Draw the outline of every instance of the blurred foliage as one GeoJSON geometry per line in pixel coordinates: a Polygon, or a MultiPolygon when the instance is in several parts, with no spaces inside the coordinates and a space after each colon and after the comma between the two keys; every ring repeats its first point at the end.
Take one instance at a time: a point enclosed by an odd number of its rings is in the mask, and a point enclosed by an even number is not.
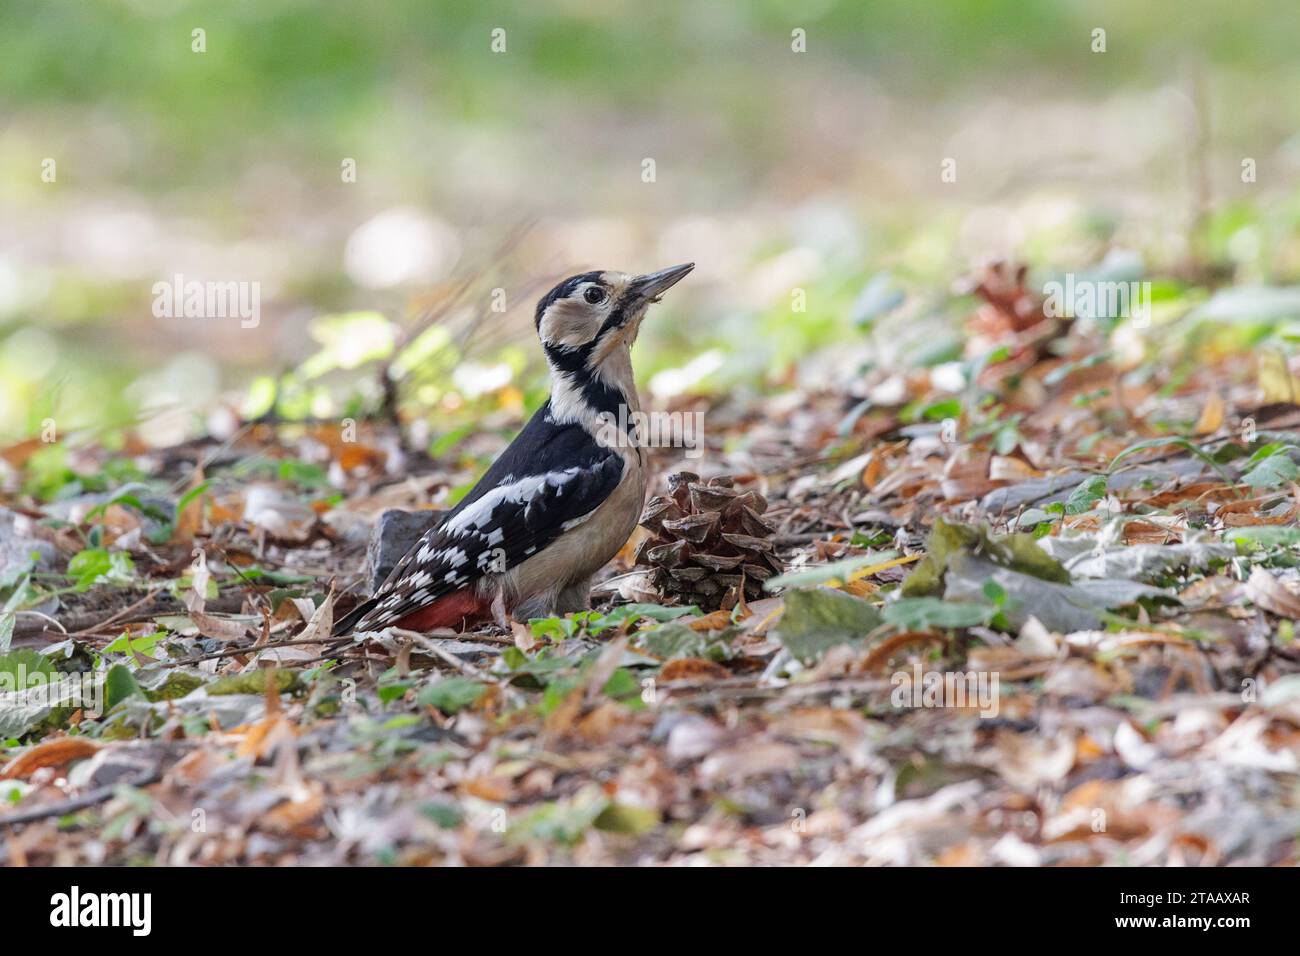
{"type": "MultiPolygon", "coordinates": [[[[1248,0],[1225,10],[1170,2],[1070,4],[992,0],[850,2],[638,3],[389,2],[361,7],[300,1],[20,0],[0,6],[0,219],[10,226],[0,238],[0,438],[38,436],[46,424],[111,442],[122,428],[143,421],[147,440],[166,442],[216,426],[210,410],[301,418],[369,414],[385,399],[377,367],[389,363],[408,417],[428,419],[430,444],[449,443],[488,408],[522,415],[544,395],[529,313],[544,286],[577,267],[649,268],[692,257],[701,267],[645,324],[637,367],[657,395],[784,382],[817,350],[846,341],[934,363],[959,353],[958,325],[971,302],[949,286],[981,255],[1015,251],[1045,280],[1064,270],[1104,269],[1112,249],[1136,251],[1138,276],[1156,278],[1157,327],[1180,322],[1221,281],[1284,286],[1300,277],[1300,196],[1294,188],[1300,103],[1275,93],[1300,81],[1294,50],[1300,7],[1248,0]],[[263,323],[250,331],[152,317],[149,289],[177,274],[261,282],[263,323]],[[955,188],[938,189],[938,159],[955,152],[964,164],[955,188]],[[449,296],[448,320],[414,336],[432,297],[449,296]],[[1238,181],[1241,155],[1259,159],[1259,183],[1248,190],[1238,181]],[[494,287],[507,290],[510,310],[500,318],[486,304],[494,287]],[[521,245],[501,256],[502,238],[533,222],[521,245]],[[645,156],[659,163],[654,189],[638,178],[645,156]],[[357,183],[340,184],[340,159],[356,159],[357,183]],[[58,159],[58,185],[40,181],[44,159],[58,159]],[[807,54],[791,52],[791,30],[807,30],[807,54]],[[1091,52],[1094,28],[1107,30],[1107,53],[1091,52]],[[489,48],[495,28],[506,29],[506,53],[489,48]],[[205,53],[192,51],[193,29],[205,30],[205,53]],[[1210,136],[1198,146],[1197,115],[1210,136]]],[[[1280,349],[1291,344],[1270,330],[1295,312],[1259,320],[1280,349]]],[[[1181,338],[1169,351],[1190,361],[1181,338]]]]}

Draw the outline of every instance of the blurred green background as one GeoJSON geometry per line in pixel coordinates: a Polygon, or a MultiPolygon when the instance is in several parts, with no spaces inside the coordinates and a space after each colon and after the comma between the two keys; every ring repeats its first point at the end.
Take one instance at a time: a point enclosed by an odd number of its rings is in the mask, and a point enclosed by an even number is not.
{"type": "Polygon", "coordinates": [[[591,267],[644,271],[691,259],[700,267],[646,322],[636,359],[654,398],[791,381],[811,362],[883,362],[956,347],[965,303],[953,281],[991,258],[1021,258],[1041,274],[1094,267],[1170,280],[1189,303],[1215,282],[1286,285],[1299,276],[1300,6],[1282,2],[872,2],[439,2],[327,3],[284,0],[6,0],[0,21],[0,440],[18,441],[53,419],[61,435],[106,442],[131,425],[149,442],[172,442],[275,407],[286,418],[367,413],[383,400],[374,364],[394,358],[403,412],[431,447],[488,407],[513,414],[537,402],[543,380],[530,324],[533,301],[560,276],[591,267]],[[153,285],[179,274],[189,280],[257,283],[261,320],[254,329],[228,318],[155,318],[153,285]],[[944,160],[955,159],[956,181],[941,180],[944,160]]]}

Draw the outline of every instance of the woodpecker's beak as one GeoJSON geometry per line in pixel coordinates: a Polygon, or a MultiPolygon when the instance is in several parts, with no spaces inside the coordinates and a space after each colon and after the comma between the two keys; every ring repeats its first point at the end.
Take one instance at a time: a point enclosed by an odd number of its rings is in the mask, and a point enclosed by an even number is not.
{"type": "Polygon", "coordinates": [[[621,346],[629,347],[635,339],[648,305],[658,301],[661,294],[674,285],[693,270],[695,263],[686,263],[652,273],[636,277],[628,283],[617,307],[605,322],[596,337],[597,347],[589,363],[591,368],[602,363],[621,346]]]}
{"type": "Polygon", "coordinates": [[[695,263],[685,263],[634,278],[629,286],[629,291],[634,293],[652,302],[657,301],[660,295],[678,282],[693,270],[695,263]]]}

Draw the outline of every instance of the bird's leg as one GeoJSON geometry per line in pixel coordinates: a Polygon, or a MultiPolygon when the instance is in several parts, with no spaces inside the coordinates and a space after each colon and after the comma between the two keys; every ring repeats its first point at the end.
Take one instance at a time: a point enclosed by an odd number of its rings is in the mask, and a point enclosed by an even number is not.
{"type": "Polygon", "coordinates": [[[564,587],[557,593],[555,601],[555,613],[562,615],[564,614],[586,610],[590,608],[591,577],[579,581],[570,583],[564,587]]]}
{"type": "Polygon", "coordinates": [[[501,627],[508,633],[511,631],[510,616],[507,612],[505,604],[505,588],[498,588],[490,606],[492,615],[497,624],[501,627]]]}
{"type": "Polygon", "coordinates": [[[513,607],[510,614],[516,622],[523,622],[536,618],[558,616],[588,609],[590,605],[589,599],[591,579],[587,579],[533,595],[513,607]]]}

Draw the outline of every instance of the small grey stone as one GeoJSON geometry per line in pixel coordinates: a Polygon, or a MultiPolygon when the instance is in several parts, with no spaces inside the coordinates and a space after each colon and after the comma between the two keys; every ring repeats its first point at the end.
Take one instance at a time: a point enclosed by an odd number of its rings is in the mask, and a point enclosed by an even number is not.
{"type": "Polygon", "coordinates": [[[75,764],[68,775],[69,783],[78,788],[92,788],[139,780],[145,777],[157,766],[158,756],[148,751],[131,747],[104,748],[86,760],[75,764]]]}
{"type": "Polygon", "coordinates": [[[43,571],[52,570],[59,558],[58,550],[53,544],[38,537],[34,522],[28,516],[0,507],[0,570],[25,564],[35,552],[37,556],[36,568],[43,571]]]}
{"type": "Polygon", "coordinates": [[[441,510],[406,511],[397,509],[389,509],[381,515],[371,534],[365,565],[365,574],[372,594],[382,584],[397,563],[419,540],[425,532],[442,520],[446,512],[441,510]]]}

